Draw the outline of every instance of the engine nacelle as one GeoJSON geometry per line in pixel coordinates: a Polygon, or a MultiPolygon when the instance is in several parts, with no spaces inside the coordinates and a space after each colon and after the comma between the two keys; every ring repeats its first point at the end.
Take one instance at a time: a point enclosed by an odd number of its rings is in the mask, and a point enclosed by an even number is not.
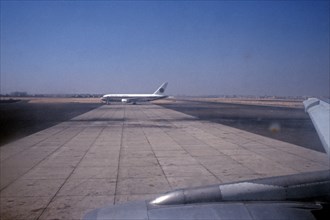
{"type": "Polygon", "coordinates": [[[121,102],[124,103],[128,103],[130,101],[127,99],[121,99],[121,102]]]}

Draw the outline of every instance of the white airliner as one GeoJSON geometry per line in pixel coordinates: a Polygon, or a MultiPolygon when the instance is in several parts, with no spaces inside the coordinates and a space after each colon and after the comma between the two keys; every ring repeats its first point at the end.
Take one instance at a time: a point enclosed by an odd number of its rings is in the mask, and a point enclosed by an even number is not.
{"type": "Polygon", "coordinates": [[[101,99],[102,102],[108,104],[111,102],[119,102],[136,104],[136,102],[142,102],[151,101],[159,99],[167,98],[169,96],[164,95],[164,93],[168,83],[166,82],[165,82],[152,94],[108,94],[104,95],[101,99]]]}

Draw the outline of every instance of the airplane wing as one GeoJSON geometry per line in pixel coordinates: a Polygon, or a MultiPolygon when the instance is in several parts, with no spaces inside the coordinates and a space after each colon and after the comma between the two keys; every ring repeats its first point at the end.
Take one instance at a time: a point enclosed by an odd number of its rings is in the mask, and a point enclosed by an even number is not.
{"type": "MultiPolygon", "coordinates": [[[[180,189],[166,193],[150,201],[146,201],[132,202],[120,205],[109,206],[91,211],[84,218],[85,220],[114,219],[180,219],[184,220],[207,219],[212,219],[216,220],[225,219],[259,220],[270,219],[326,219],[330,214],[330,170],[326,170],[299,174],[237,182],[232,183],[185,189],[180,189]]],[[[310,115],[320,137],[327,140],[321,141],[329,154],[329,114],[330,116],[329,104],[316,99],[308,100],[305,102],[306,110],[310,115]]]]}
{"type": "Polygon", "coordinates": [[[310,98],[305,101],[304,102],[305,109],[308,113],[313,123],[321,141],[323,146],[329,156],[330,152],[330,127],[330,104],[324,101],[314,98],[310,98]]]}
{"type": "Polygon", "coordinates": [[[189,219],[193,220],[198,219],[249,219],[253,220],[276,219],[318,219],[328,215],[330,211],[328,199],[330,195],[330,170],[321,171],[278,177],[274,177],[240,182],[187,189],[182,189],[170,192],[150,201],[131,202],[122,205],[110,206],[95,210],[87,214],[84,220],[104,219],[189,219]]]}
{"type": "Polygon", "coordinates": [[[218,220],[216,219],[251,220],[260,220],[271,219],[275,220],[282,219],[300,219],[298,220],[307,219],[316,219],[315,216],[324,208],[320,205],[302,203],[288,203],[275,202],[269,203],[219,203],[203,205],[204,204],[166,207],[156,207],[150,208],[147,203],[141,202],[133,202],[124,205],[111,207],[101,210],[97,213],[90,213],[85,219],[131,219],[166,219],[199,220],[203,219],[207,220],[211,219],[218,220]]]}

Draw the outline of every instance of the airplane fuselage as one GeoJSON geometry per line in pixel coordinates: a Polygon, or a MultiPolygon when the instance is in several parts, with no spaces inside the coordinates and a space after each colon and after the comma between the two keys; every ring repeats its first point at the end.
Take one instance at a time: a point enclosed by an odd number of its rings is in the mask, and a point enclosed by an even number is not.
{"type": "Polygon", "coordinates": [[[135,104],[137,102],[144,102],[156,100],[166,98],[169,96],[165,95],[164,94],[165,90],[168,83],[166,82],[164,82],[154,93],[150,94],[108,94],[104,95],[101,99],[101,101],[108,104],[111,102],[116,102],[131,103],[135,104]]]}
{"type": "Polygon", "coordinates": [[[149,94],[107,94],[109,95],[105,95],[101,98],[102,102],[107,102],[105,103],[114,102],[125,102],[129,103],[144,102],[156,100],[161,99],[169,97],[165,95],[149,94]]]}

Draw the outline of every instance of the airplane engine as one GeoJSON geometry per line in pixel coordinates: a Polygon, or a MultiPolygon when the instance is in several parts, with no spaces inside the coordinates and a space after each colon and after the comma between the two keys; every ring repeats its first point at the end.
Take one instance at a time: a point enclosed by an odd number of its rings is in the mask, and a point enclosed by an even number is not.
{"type": "Polygon", "coordinates": [[[127,99],[121,99],[121,102],[124,103],[128,103],[130,101],[127,99]]]}

